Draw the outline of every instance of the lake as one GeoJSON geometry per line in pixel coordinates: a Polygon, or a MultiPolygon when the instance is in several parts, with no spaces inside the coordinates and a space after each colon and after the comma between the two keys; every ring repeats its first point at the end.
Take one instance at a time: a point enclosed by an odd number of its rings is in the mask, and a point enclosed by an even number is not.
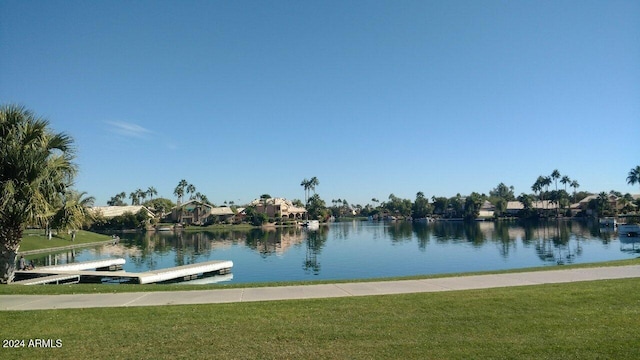
{"type": "Polygon", "coordinates": [[[640,243],[629,242],[627,238],[619,238],[615,232],[582,222],[574,221],[552,221],[539,224],[525,224],[501,222],[440,222],[424,224],[355,221],[334,223],[314,231],[297,228],[275,229],[269,232],[257,229],[249,231],[197,231],[122,234],[120,244],[70,251],[52,255],[44,255],[36,261],[38,265],[83,261],[115,257],[126,258],[125,271],[141,272],[213,260],[230,260],[234,262],[231,276],[220,279],[232,283],[314,280],[360,279],[511,269],[541,266],[560,266],[564,264],[597,262],[635,258],[640,253],[640,243]]]}

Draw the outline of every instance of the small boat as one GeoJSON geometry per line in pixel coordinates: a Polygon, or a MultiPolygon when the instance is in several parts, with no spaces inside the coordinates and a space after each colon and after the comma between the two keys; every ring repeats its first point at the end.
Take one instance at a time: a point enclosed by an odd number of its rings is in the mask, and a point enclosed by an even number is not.
{"type": "Polygon", "coordinates": [[[640,225],[638,224],[619,224],[618,227],[618,232],[619,236],[637,237],[640,236],[640,225]]]}
{"type": "Polygon", "coordinates": [[[300,224],[301,226],[306,228],[310,230],[317,230],[319,227],[319,221],[317,220],[306,220],[300,224]]]}
{"type": "Polygon", "coordinates": [[[607,217],[599,219],[599,223],[600,227],[616,227],[617,225],[617,221],[615,218],[611,217],[607,217]]]}

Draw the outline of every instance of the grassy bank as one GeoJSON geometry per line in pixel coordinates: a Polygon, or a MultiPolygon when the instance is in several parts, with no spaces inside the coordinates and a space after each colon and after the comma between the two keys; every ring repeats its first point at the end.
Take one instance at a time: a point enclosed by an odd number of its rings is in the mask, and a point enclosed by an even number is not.
{"type": "Polygon", "coordinates": [[[111,240],[110,236],[82,230],[76,232],[76,236],[73,242],[72,239],[72,235],[66,233],[66,232],[57,234],[50,239],[45,235],[44,230],[27,230],[24,234],[20,245],[19,252],[25,252],[39,250],[51,249],[52,251],[56,248],[87,244],[111,240]]]}
{"type": "Polygon", "coordinates": [[[500,271],[457,274],[424,275],[378,279],[338,280],[283,282],[248,283],[230,284],[187,285],[173,284],[148,284],[144,285],[130,284],[111,285],[93,284],[84,284],[37,286],[0,286],[0,295],[18,294],[29,295],[51,295],[74,294],[109,293],[161,291],[181,291],[238,288],[284,286],[295,285],[318,284],[353,282],[386,281],[436,278],[485,274],[513,273],[529,271],[542,271],[564,269],[610,266],[640,265],[640,258],[635,259],[596,263],[569,265],[558,267],[543,267],[516,269],[500,271]]]}
{"type": "Polygon", "coordinates": [[[207,305],[4,312],[1,320],[3,339],[61,339],[62,347],[51,349],[24,348],[0,350],[1,358],[152,358],[157,359],[192,358],[241,359],[390,359],[544,358],[549,359],[637,359],[637,325],[640,307],[637,279],[618,280],[454,292],[350,298],[207,305]]]}

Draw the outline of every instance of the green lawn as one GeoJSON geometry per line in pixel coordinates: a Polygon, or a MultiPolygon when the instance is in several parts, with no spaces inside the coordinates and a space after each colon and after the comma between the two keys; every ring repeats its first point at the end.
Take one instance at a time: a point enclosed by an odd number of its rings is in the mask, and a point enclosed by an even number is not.
{"type": "Polygon", "coordinates": [[[189,358],[224,359],[420,359],[635,359],[638,355],[638,334],[640,310],[640,293],[637,279],[617,280],[439,293],[272,302],[203,305],[3,312],[0,322],[3,339],[60,339],[63,347],[52,349],[0,349],[0,358],[159,359],[189,358]]]}
{"type": "Polygon", "coordinates": [[[107,235],[99,234],[83,230],[77,231],[75,240],[71,241],[72,236],[65,232],[53,236],[51,240],[48,239],[43,230],[27,230],[24,234],[20,245],[19,252],[23,252],[36,250],[49,249],[56,250],[52,248],[93,243],[103,241],[107,241],[112,238],[107,235]]]}

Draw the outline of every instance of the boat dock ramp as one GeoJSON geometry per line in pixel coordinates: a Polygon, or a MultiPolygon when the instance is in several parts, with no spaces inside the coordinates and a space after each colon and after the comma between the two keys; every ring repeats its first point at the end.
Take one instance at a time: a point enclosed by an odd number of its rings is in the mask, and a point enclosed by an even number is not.
{"type": "Polygon", "coordinates": [[[121,258],[99,260],[42,267],[31,270],[15,271],[17,281],[11,283],[17,285],[64,284],[84,282],[95,283],[105,282],[118,283],[129,283],[144,284],[170,282],[188,281],[213,275],[225,275],[230,273],[234,262],[227,260],[218,260],[186,265],[138,273],[127,272],[122,270],[125,260],[121,258]]]}

